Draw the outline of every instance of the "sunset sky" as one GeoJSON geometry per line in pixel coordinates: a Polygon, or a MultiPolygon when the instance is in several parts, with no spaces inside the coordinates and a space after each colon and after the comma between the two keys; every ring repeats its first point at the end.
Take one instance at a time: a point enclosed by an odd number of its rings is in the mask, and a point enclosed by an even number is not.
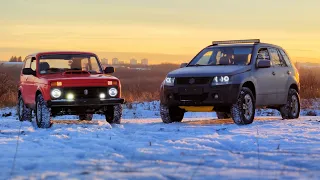
{"type": "Polygon", "coordinates": [[[54,50],[82,50],[95,52],[102,57],[110,59],[114,56],[139,58],[143,56],[150,59],[151,63],[166,62],[180,62],[189,60],[204,47],[210,44],[212,40],[259,38],[265,42],[277,44],[284,47],[294,59],[317,62],[320,58],[320,0],[312,0],[305,1],[299,0],[270,0],[266,1],[250,0],[164,0],[157,1],[153,0],[56,0],[52,1],[34,0],[2,0],[0,8],[0,60],[7,60],[13,55],[24,56],[35,51],[54,50]],[[161,54],[173,55],[167,57],[161,54]]]}

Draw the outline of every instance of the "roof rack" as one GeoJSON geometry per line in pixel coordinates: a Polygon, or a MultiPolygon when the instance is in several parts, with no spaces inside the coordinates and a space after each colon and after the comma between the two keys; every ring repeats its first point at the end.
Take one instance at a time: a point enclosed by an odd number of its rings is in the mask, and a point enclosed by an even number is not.
{"type": "Polygon", "coordinates": [[[213,40],[212,45],[225,44],[231,44],[246,43],[260,43],[260,39],[246,39],[244,40],[235,40],[219,41],[214,41],[213,40]]]}

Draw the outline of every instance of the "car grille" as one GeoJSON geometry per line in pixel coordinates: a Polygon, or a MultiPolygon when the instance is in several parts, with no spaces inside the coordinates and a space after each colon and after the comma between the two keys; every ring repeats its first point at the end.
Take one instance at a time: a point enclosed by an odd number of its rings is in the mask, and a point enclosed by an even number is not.
{"type": "Polygon", "coordinates": [[[176,84],[179,85],[191,85],[195,84],[196,85],[209,84],[212,78],[210,77],[183,77],[179,78],[176,78],[176,84]]]}
{"type": "Polygon", "coordinates": [[[62,95],[63,98],[66,98],[67,94],[70,93],[74,94],[75,98],[76,99],[80,99],[95,98],[99,98],[100,93],[104,93],[106,94],[106,98],[110,98],[110,96],[108,94],[108,89],[110,88],[104,87],[69,87],[65,88],[63,88],[62,91],[63,94],[62,95]]]}

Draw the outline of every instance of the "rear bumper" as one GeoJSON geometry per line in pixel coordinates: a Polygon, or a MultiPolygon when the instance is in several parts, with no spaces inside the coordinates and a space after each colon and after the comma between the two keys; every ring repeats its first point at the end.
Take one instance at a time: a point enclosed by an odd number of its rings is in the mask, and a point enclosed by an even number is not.
{"type": "Polygon", "coordinates": [[[53,100],[47,101],[47,105],[50,107],[85,107],[100,106],[115,105],[124,103],[124,99],[120,98],[111,98],[109,99],[103,99],[105,100],[97,99],[86,99],[68,100],[64,100],[66,99],[60,100],[53,100]]]}
{"type": "Polygon", "coordinates": [[[162,87],[161,92],[161,103],[168,106],[214,106],[218,108],[221,107],[229,107],[237,101],[240,90],[240,84],[228,84],[230,85],[202,86],[175,86],[171,87],[167,86],[162,87]],[[197,90],[200,89],[200,92],[197,90]]]}

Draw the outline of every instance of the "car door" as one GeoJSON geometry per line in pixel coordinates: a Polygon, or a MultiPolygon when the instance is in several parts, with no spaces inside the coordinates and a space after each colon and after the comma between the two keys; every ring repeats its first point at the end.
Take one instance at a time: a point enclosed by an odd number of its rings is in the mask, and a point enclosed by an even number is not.
{"type": "MultiPolygon", "coordinates": [[[[254,76],[256,80],[256,104],[259,106],[271,105],[276,103],[277,102],[276,98],[276,90],[274,86],[274,82],[276,81],[274,66],[267,68],[256,68],[254,72],[254,76]]],[[[267,47],[262,47],[258,50],[258,54],[256,58],[257,59],[256,63],[259,59],[265,60],[267,60],[271,61],[270,56],[270,54],[267,47]]]]}
{"type": "Polygon", "coordinates": [[[281,65],[281,72],[283,76],[283,81],[279,90],[279,94],[278,97],[282,104],[286,103],[288,94],[289,87],[288,89],[289,83],[290,75],[291,77],[293,73],[294,75],[294,72],[291,66],[290,61],[288,57],[285,52],[281,49],[277,49],[280,57],[281,65]]]}
{"type": "MultiPolygon", "coordinates": [[[[30,104],[35,105],[35,99],[36,99],[35,97],[38,86],[37,79],[39,79],[35,76],[31,75],[28,79],[29,86],[30,98],[30,104]]],[[[31,69],[36,72],[37,68],[36,62],[37,62],[35,57],[32,57],[31,60],[31,69]]]]}
{"type": "MultiPolygon", "coordinates": [[[[30,104],[31,97],[30,96],[30,88],[31,82],[30,84],[30,79],[32,75],[29,75],[21,74],[20,78],[21,86],[22,97],[25,103],[26,104],[30,104]]],[[[31,66],[31,57],[27,57],[24,62],[25,62],[24,67],[25,68],[30,68],[31,66]]]]}
{"type": "Polygon", "coordinates": [[[288,78],[287,70],[288,71],[286,64],[280,57],[280,55],[278,49],[273,47],[270,47],[269,50],[271,58],[272,63],[274,68],[275,76],[276,78],[274,82],[274,86],[276,89],[276,95],[277,97],[276,104],[282,104],[285,97],[286,97],[285,95],[287,91],[286,90],[286,85],[288,78]]]}

